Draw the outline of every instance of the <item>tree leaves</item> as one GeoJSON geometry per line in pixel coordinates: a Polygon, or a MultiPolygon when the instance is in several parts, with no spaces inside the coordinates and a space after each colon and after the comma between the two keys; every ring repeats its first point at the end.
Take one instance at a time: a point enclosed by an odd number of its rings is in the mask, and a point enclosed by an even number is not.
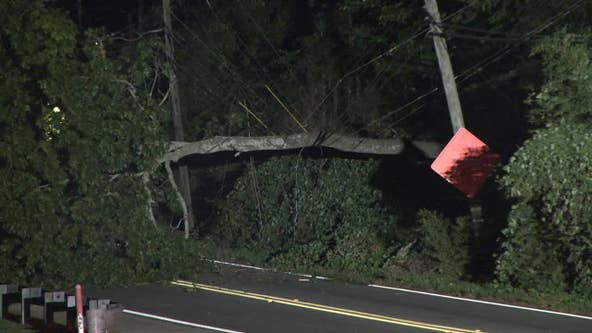
{"type": "Polygon", "coordinates": [[[294,267],[326,266],[335,269],[368,272],[380,267],[396,232],[396,216],[389,215],[380,205],[380,194],[368,184],[377,162],[333,159],[321,159],[281,158],[266,162],[255,169],[251,169],[239,179],[234,190],[221,206],[221,218],[218,230],[218,236],[233,247],[256,248],[264,254],[268,260],[276,264],[294,267]]]}
{"type": "Polygon", "coordinates": [[[62,13],[46,9],[41,1],[8,1],[0,4],[0,16],[2,20],[0,56],[4,70],[0,74],[0,148],[0,173],[0,280],[17,283],[38,283],[45,286],[64,287],[77,281],[92,284],[110,284],[172,277],[196,269],[199,258],[181,259],[179,251],[198,252],[193,242],[185,242],[154,227],[146,215],[148,200],[142,179],[143,172],[151,173],[168,140],[159,121],[165,113],[149,95],[146,71],[152,59],[157,45],[153,43],[137,52],[142,55],[135,60],[122,61],[105,55],[96,45],[97,41],[106,39],[97,31],[89,30],[81,39],[72,22],[62,13]],[[59,109],[59,117],[52,118],[54,107],[59,109]]]}
{"type": "Polygon", "coordinates": [[[592,139],[590,117],[592,102],[589,92],[591,68],[589,61],[591,50],[588,46],[589,34],[571,35],[562,31],[542,41],[534,52],[542,56],[547,81],[531,101],[536,107],[531,114],[536,123],[545,125],[517,151],[505,169],[506,174],[501,178],[500,183],[511,197],[516,198],[519,202],[512,210],[508,227],[504,232],[506,237],[497,267],[500,279],[526,287],[549,283],[554,286],[565,284],[571,288],[578,288],[592,279],[592,261],[590,255],[592,247],[589,241],[592,237],[592,178],[592,139]]]}

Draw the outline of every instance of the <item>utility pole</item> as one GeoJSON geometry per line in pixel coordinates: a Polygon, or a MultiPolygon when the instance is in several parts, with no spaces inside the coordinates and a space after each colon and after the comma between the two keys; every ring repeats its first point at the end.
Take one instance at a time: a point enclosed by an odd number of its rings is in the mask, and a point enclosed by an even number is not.
{"type": "MultiPolygon", "coordinates": [[[[170,0],[163,0],[162,4],[163,8],[164,31],[165,37],[165,51],[169,67],[168,72],[170,97],[172,109],[174,136],[175,141],[184,141],[184,133],[177,77],[174,68],[175,59],[174,54],[173,33],[171,21],[171,11],[170,0]]],[[[194,220],[192,206],[190,179],[188,168],[185,164],[178,166],[179,188],[186,205],[186,212],[184,212],[184,220],[185,238],[189,238],[189,232],[194,228],[194,220]]]]}
{"type": "MultiPolygon", "coordinates": [[[[447,47],[447,44],[443,34],[440,15],[437,3],[437,0],[425,0],[424,7],[429,16],[430,22],[430,33],[432,36],[435,49],[441,74],[449,111],[450,118],[454,134],[461,128],[465,127],[462,110],[459,98],[455,79],[447,47]]],[[[473,236],[475,239],[479,238],[480,227],[484,221],[482,213],[482,204],[476,199],[469,199],[470,213],[473,226],[473,236]]]]}
{"type": "Polygon", "coordinates": [[[443,31],[441,25],[441,20],[436,0],[425,0],[425,9],[429,15],[431,32],[441,74],[446,97],[451,121],[454,134],[461,128],[465,127],[463,117],[462,110],[458,94],[454,75],[448,52],[446,41],[443,35],[443,31]]]}

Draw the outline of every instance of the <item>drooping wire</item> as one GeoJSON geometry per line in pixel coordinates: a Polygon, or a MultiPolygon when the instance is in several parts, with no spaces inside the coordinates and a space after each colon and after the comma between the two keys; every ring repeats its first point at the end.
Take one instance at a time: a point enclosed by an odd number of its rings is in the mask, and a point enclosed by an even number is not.
{"type": "MultiPolygon", "coordinates": [[[[512,50],[516,48],[519,45],[512,45],[504,48],[464,70],[460,74],[455,76],[458,85],[459,85],[466,81],[488,66],[498,61],[505,56],[512,50]]],[[[525,34],[521,37],[524,43],[536,35],[542,32],[569,14],[583,4],[586,0],[577,0],[560,12],[552,17],[546,22],[525,34]]],[[[390,112],[386,115],[380,118],[381,121],[403,111],[423,99],[437,92],[443,93],[440,88],[434,88],[419,96],[405,105],[390,112]]],[[[410,116],[406,114],[403,118],[399,119],[390,125],[391,128],[410,116]]],[[[411,114],[417,113],[421,107],[413,110],[411,114]]],[[[363,129],[371,125],[369,124],[362,128],[363,129]]],[[[372,125],[377,122],[371,122],[372,125]]]]}
{"type": "MultiPolygon", "coordinates": [[[[362,70],[387,56],[391,55],[412,42],[418,37],[427,33],[431,28],[428,26],[409,37],[401,42],[400,42],[362,64],[351,70],[343,75],[336,83],[315,108],[313,113],[317,111],[328,99],[343,82],[346,79],[352,75],[357,73],[362,70]]],[[[472,3],[466,5],[452,14],[446,17],[443,21],[448,20],[458,15],[474,5],[472,3]]]]}

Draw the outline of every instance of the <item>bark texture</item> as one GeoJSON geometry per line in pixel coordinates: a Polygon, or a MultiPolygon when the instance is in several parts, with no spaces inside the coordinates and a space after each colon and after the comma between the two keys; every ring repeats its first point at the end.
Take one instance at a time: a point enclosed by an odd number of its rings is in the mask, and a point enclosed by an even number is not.
{"type": "Polygon", "coordinates": [[[345,152],[365,154],[388,155],[396,155],[402,152],[405,143],[400,139],[376,139],[356,137],[336,134],[327,134],[323,132],[311,132],[285,136],[240,137],[236,136],[229,137],[219,136],[195,142],[172,142],[168,152],[157,162],[177,162],[184,157],[196,154],[210,154],[220,152],[234,152],[238,153],[271,150],[286,150],[317,146],[336,149],[345,152]]]}

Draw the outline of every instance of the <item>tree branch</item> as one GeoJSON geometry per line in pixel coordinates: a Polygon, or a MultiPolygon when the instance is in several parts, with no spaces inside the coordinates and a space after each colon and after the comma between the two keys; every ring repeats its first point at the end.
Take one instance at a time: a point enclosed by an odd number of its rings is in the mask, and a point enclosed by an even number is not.
{"type": "Polygon", "coordinates": [[[172,142],[167,153],[162,158],[158,160],[159,163],[168,162],[177,162],[184,157],[196,154],[209,154],[227,151],[241,153],[246,152],[272,150],[286,150],[303,148],[316,146],[335,149],[346,152],[365,154],[388,155],[395,155],[400,154],[404,146],[402,139],[377,139],[354,137],[336,134],[328,134],[324,132],[312,132],[285,136],[240,137],[242,136],[229,137],[219,136],[195,142],[172,142]]]}
{"type": "Polygon", "coordinates": [[[185,239],[189,239],[189,229],[188,222],[189,224],[188,217],[189,215],[187,205],[174,179],[174,175],[170,166],[170,161],[165,161],[165,166],[168,176],[170,182],[173,189],[177,195],[178,200],[181,205],[183,212],[183,218],[185,233],[185,239]]]}
{"type": "Polygon", "coordinates": [[[147,198],[146,208],[146,212],[150,220],[155,227],[157,227],[157,223],[152,210],[152,205],[154,202],[149,186],[150,174],[146,172],[142,174],[142,180],[145,192],[146,192],[147,198]]]}

